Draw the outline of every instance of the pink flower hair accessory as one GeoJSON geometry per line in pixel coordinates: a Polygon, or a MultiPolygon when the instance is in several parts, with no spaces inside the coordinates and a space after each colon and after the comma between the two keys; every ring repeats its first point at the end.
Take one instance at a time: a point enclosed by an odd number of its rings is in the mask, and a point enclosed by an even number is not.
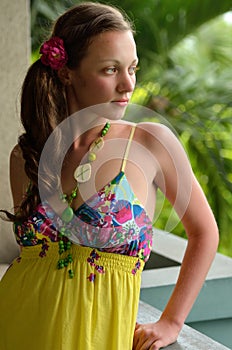
{"type": "Polygon", "coordinates": [[[40,58],[42,63],[47,66],[50,66],[52,69],[57,70],[61,69],[66,64],[68,60],[68,56],[66,52],[64,47],[64,43],[62,39],[58,37],[53,37],[47,41],[44,42],[40,49],[40,54],[42,54],[41,58],[40,58]]]}

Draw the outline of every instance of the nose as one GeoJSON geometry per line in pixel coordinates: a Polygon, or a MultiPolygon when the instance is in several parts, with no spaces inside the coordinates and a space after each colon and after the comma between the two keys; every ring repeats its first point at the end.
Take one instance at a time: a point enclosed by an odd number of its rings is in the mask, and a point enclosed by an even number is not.
{"type": "Polygon", "coordinates": [[[132,75],[128,73],[130,72],[125,71],[127,72],[120,72],[122,73],[118,76],[118,80],[117,87],[118,92],[133,92],[133,91],[135,87],[136,77],[135,79],[135,74],[132,75]]]}

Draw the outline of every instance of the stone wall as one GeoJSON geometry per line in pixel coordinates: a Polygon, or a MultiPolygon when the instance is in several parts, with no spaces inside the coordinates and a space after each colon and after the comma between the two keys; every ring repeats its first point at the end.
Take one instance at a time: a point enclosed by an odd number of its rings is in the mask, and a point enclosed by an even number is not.
{"type": "MultiPolygon", "coordinates": [[[[20,132],[19,113],[19,106],[18,101],[20,97],[20,89],[29,63],[30,51],[30,21],[29,0],[1,0],[0,23],[1,42],[0,65],[0,208],[11,209],[13,205],[10,192],[9,175],[9,159],[10,151],[17,142],[17,139],[20,132]]],[[[12,224],[0,220],[0,262],[10,262],[16,256],[18,249],[15,243],[12,228],[12,224]]]]}

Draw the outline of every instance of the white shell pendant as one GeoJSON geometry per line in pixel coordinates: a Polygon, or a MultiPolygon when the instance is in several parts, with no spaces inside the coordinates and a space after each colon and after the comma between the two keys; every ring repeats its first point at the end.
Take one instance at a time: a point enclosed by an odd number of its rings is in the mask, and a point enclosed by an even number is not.
{"type": "Polygon", "coordinates": [[[98,138],[90,145],[89,150],[91,152],[96,152],[103,148],[104,144],[104,142],[103,137],[100,137],[98,138]]]}
{"type": "Polygon", "coordinates": [[[89,163],[85,163],[87,164],[79,165],[74,172],[74,178],[75,178],[77,182],[82,183],[86,182],[90,179],[91,175],[91,164],[89,163]]]}

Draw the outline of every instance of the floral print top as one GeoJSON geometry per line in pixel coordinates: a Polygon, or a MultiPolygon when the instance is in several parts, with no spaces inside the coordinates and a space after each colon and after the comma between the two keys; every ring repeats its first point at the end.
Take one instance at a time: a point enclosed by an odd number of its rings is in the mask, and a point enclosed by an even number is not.
{"type": "MultiPolygon", "coordinates": [[[[148,215],[132,190],[124,172],[120,170],[120,173],[110,182],[90,198],[77,209],[71,222],[65,225],[65,232],[68,232],[68,239],[77,244],[92,247],[102,251],[127,255],[137,257],[146,262],[150,255],[152,244],[152,223],[148,215]]],[[[15,223],[14,229],[18,244],[22,246],[31,246],[41,244],[41,257],[48,248],[49,241],[56,242],[60,240],[59,232],[63,229],[63,223],[61,219],[52,209],[48,203],[41,203],[25,223],[15,223]]]]}

